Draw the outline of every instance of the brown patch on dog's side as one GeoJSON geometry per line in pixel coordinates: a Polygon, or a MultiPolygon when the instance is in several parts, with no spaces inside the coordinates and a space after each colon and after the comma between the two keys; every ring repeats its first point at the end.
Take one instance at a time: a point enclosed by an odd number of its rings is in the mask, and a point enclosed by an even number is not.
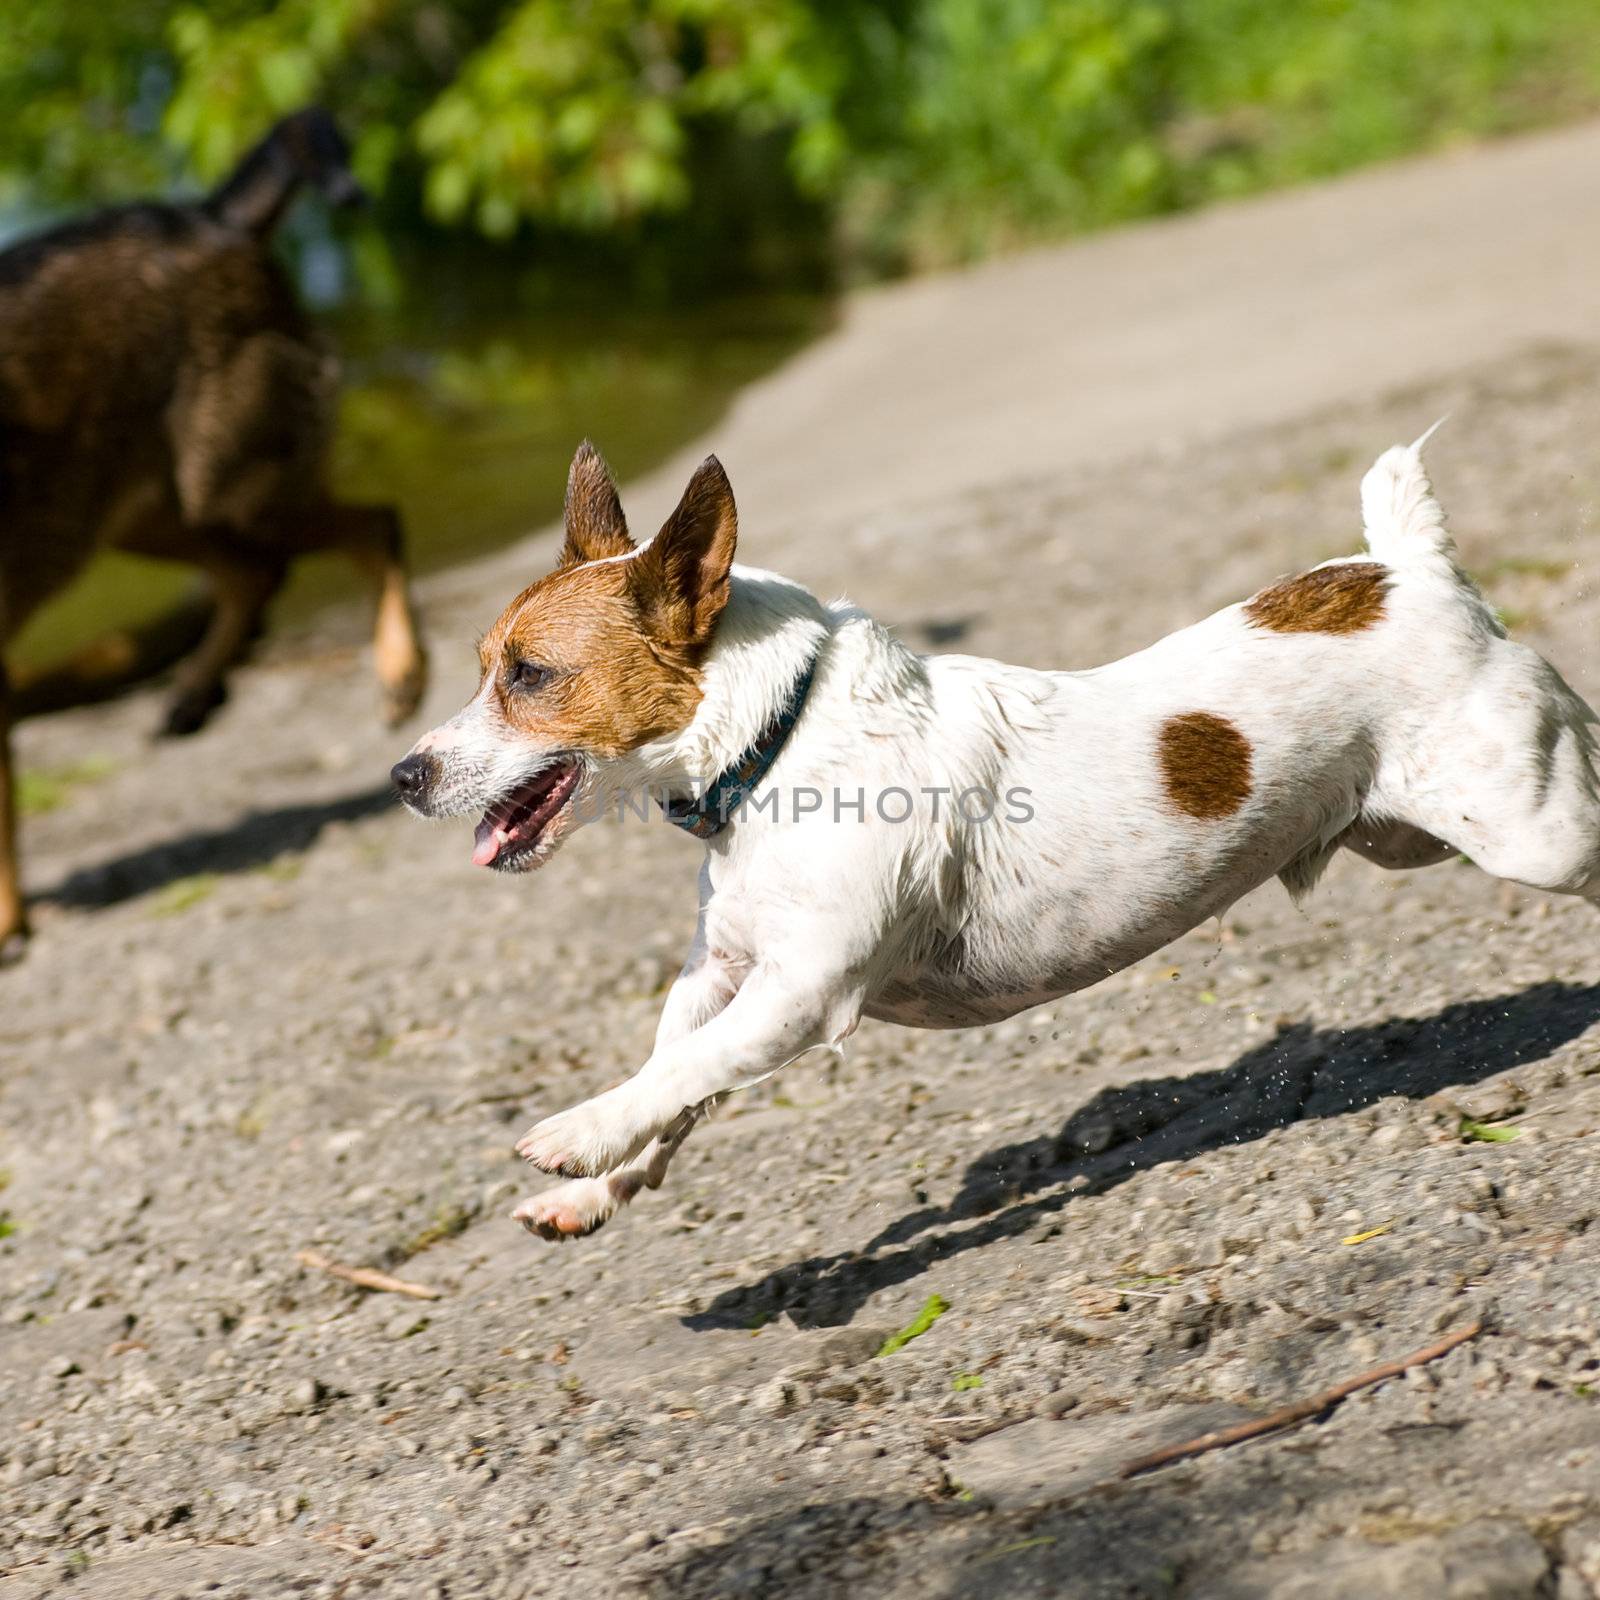
{"type": "Polygon", "coordinates": [[[1193,712],[1170,717],[1160,728],[1158,747],[1165,790],[1173,805],[1191,817],[1217,821],[1238,811],[1252,791],[1252,751],[1248,740],[1230,721],[1208,712],[1193,712]]]}
{"type": "Polygon", "coordinates": [[[1245,603],[1245,617],[1257,626],[1277,632],[1343,634],[1357,632],[1376,624],[1384,613],[1389,574],[1387,568],[1376,562],[1355,562],[1317,568],[1276,582],[1245,603]]]}

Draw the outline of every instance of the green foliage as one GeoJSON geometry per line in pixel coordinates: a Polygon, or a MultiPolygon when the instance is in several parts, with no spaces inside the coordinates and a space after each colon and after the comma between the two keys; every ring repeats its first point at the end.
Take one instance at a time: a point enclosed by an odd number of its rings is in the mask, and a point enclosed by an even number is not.
{"type": "Polygon", "coordinates": [[[163,45],[161,0],[133,0],[114,6],[90,0],[9,0],[0,45],[0,199],[51,204],[66,200],[103,198],[160,184],[170,175],[170,157],[156,136],[161,102],[171,85],[171,61],[163,45]]]}
{"type": "Polygon", "coordinates": [[[1600,7],[1584,0],[970,0],[180,0],[10,0],[0,54],[0,197],[49,203],[164,187],[185,168],[193,180],[214,180],[274,116],[318,98],[355,131],[358,175],[386,199],[390,229],[443,225],[504,239],[528,224],[583,233],[631,232],[652,216],[758,210],[776,187],[829,206],[845,253],[876,268],[977,254],[1002,243],[1200,202],[1467,137],[1554,120],[1600,102],[1600,7]]]}
{"type": "MultiPolygon", "coordinates": [[[[275,6],[180,6],[171,15],[165,34],[178,68],[178,87],[166,109],[163,128],[167,138],[185,151],[196,171],[205,179],[218,178],[271,120],[320,97],[361,58],[382,45],[382,26],[399,7],[391,0],[281,0],[275,6]]],[[[363,129],[358,164],[381,182],[385,169],[380,152],[393,149],[394,131],[383,124],[363,129]]]]}
{"type": "Polygon", "coordinates": [[[924,9],[910,43],[907,114],[902,136],[883,150],[882,166],[897,179],[887,219],[923,253],[978,253],[996,239],[1061,226],[1082,226],[1163,207],[1169,199],[1170,175],[1158,139],[1176,29],[1173,11],[1147,0],[940,0],[924,9]]]}
{"type": "Polygon", "coordinates": [[[575,7],[567,0],[523,0],[416,123],[417,145],[429,163],[425,194],[430,212],[448,222],[467,216],[492,237],[510,234],[526,214],[581,228],[602,228],[652,211],[677,209],[691,200],[690,131],[697,118],[724,118],[752,132],[781,125],[792,133],[796,169],[814,184],[827,178],[838,139],[830,112],[839,69],[809,8],[793,0],[602,0],[575,7]]]}
{"type": "Polygon", "coordinates": [[[1343,169],[1400,153],[1558,118],[1600,101],[1600,11],[1587,0],[1405,0],[959,0],[930,0],[913,9],[902,90],[905,121],[874,145],[856,150],[845,188],[846,217],[862,250],[898,251],[914,260],[976,255],[998,244],[1164,210],[1343,169]]]}

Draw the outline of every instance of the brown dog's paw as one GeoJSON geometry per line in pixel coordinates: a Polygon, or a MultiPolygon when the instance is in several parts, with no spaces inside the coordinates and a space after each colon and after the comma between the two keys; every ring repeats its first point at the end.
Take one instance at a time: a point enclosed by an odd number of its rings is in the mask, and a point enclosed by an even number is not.
{"type": "Polygon", "coordinates": [[[220,683],[211,683],[198,689],[179,692],[168,705],[158,736],[165,738],[186,737],[199,731],[227,698],[226,687],[220,683]]]}
{"type": "Polygon", "coordinates": [[[24,926],[0,936],[0,969],[19,964],[27,953],[30,935],[24,926]]]}
{"type": "Polygon", "coordinates": [[[394,727],[407,720],[416,712],[426,690],[428,681],[428,664],[426,655],[419,652],[410,667],[393,681],[380,683],[382,716],[386,726],[394,727]]]}

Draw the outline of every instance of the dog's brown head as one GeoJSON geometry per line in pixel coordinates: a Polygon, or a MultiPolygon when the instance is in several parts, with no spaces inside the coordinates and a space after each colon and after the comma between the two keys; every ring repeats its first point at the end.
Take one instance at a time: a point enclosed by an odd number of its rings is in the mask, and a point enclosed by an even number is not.
{"type": "Polygon", "coordinates": [[[203,202],[203,210],[221,223],[265,239],[278,225],[301,184],[311,185],[330,205],[342,209],[363,203],[367,197],[350,168],[351,148],[328,111],[313,105],[283,118],[241,159],[237,167],[203,202]]]}
{"type": "Polygon", "coordinates": [[[268,141],[277,145],[287,166],[304,181],[313,186],[331,206],[343,208],[363,204],[367,197],[351,170],[351,146],[328,111],[319,106],[312,106],[283,118],[270,132],[268,141]]]}
{"type": "Polygon", "coordinates": [[[479,645],[481,680],[476,695],[460,713],[421,739],[391,773],[405,803],[422,815],[438,817],[482,811],[472,859],[500,870],[525,871],[544,863],[582,814],[581,800],[611,762],[687,728],[701,700],[699,665],[727,601],[736,539],[736,510],[728,480],[715,456],[700,464],[677,506],[654,539],[639,547],[630,538],[612,477],[599,453],[586,440],[571,463],[565,510],[565,539],[555,571],[531,585],[508,606],[479,645]]]}

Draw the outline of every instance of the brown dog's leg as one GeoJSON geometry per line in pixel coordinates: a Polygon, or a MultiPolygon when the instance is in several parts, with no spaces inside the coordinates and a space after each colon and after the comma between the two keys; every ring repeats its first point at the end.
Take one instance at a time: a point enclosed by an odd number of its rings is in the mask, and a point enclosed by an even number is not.
{"type": "Polygon", "coordinates": [[[374,641],[375,670],[383,694],[385,719],[391,726],[402,722],[416,710],[427,685],[427,661],[410,595],[399,515],[392,506],[340,505],[330,505],[336,545],[372,580],[378,593],[374,641]]]}
{"type": "Polygon", "coordinates": [[[278,511],[267,525],[251,531],[253,548],[269,549],[287,559],[314,552],[337,551],[345,555],[373,584],[378,594],[374,641],[375,669],[382,693],[385,719],[392,725],[404,720],[417,708],[427,684],[427,660],[410,596],[400,520],[394,506],[322,501],[290,514],[278,511]]]}
{"type": "Polygon", "coordinates": [[[214,607],[209,596],[194,594],[146,623],[109,631],[62,660],[33,671],[13,669],[11,702],[13,721],[107,700],[144,680],[169,670],[198,647],[205,635],[214,607]]]}
{"type": "Polygon", "coordinates": [[[225,680],[227,670],[236,663],[256,633],[266,605],[283,580],[283,565],[235,556],[212,550],[202,560],[213,584],[215,606],[207,629],[197,649],[180,665],[162,730],[166,736],[183,736],[196,732],[226,697],[225,680]]]}
{"type": "Polygon", "coordinates": [[[282,584],[289,554],[248,535],[234,524],[223,521],[189,521],[165,512],[152,514],[119,534],[116,547],[131,553],[191,564],[207,575],[213,603],[198,644],[179,664],[161,733],[169,737],[195,733],[226,697],[225,678],[257,633],[266,604],[282,584]]]}
{"type": "Polygon", "coordinates": [[[23,955],[28,932],[21,891],[16,838],[16,776],[12,759],[9,694],[4,665],[0,662],[0,967],[16,961],[23,955]]]}

